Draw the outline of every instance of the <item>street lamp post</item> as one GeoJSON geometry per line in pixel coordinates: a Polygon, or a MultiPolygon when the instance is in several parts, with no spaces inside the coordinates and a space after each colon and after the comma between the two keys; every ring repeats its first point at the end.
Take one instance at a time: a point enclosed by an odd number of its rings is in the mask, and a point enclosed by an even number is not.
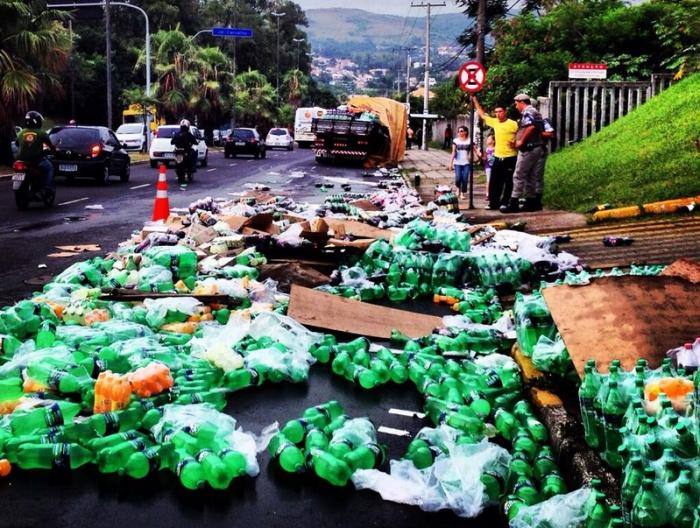
{"type": "Polygon", "coordinates": [[[304,41],[306,39],[300,38],[294,38],[291,40],[297,44],[296,63],[296,69],[299,70],[299,66],[300,48],[300,43],[304,41]]]}
{"type": "MultiPolygon", "coordinates": [[[[138,10],[143,15],[145,22],[145,43],[146,83],[146,88],[145,92],[147,97],[151,95],[151,64],[150,41],[150,28],[148,15],[145,10],[135,5],[125,2],[109,0],[109,5],[115,5],[127,7],[138,10]]],[[[105,7],[107,2],[103,2],[82,3],[78,4],[74,3],[47,4],[47,8],[56,8],[60,9],[67,8],[90,7],[105,7]]],[[[147,114],[147,132],[146,136],[147,146],[150,147],[150,137],[149,128],[150,114],[147,114]]],[[[108,104],[111,105],[111,100],[108,104]]]]}
{"type": "Polygon", "coordinates": [[[277,27],[277,34],[276,57],[276,92],[277,104],[279,107],[279,53],[280,45],[279,47],[280,39],[279,18],[285,15],[285,13],[275,12],[271,12],[270,15],[276,17],[277,27]]]}

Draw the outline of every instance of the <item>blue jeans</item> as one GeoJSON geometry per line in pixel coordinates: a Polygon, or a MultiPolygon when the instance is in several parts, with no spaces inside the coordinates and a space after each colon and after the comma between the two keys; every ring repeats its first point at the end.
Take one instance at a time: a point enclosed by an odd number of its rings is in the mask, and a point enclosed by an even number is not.
{"type": "Polygon", "coordinates": [[[48,159],[43,159],[37,166],[43,175],[44,183],[44,188],[49,189],[55,189],[54,178],[54,171],[52,163],[48,159]]]}
{"type": "Polygon", "coordinates": [[[468,188],[469,178],[471,174],[471,165],[466,164],[464,165],[454,165],[455,177],[455,184],[459,190],[460,193],[466,193],[468,188]]]}

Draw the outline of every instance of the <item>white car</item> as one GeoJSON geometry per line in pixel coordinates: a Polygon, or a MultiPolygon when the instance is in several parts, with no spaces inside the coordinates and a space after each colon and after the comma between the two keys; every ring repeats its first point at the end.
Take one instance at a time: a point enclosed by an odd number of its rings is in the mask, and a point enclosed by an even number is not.
{"type": "MultiPolygon", "coordinates": [[[[152,168],[156,168],[159,163],[167,163],[175,160],[175,147],[171,144],[171,140],[180,129],[180,125],[163,125],[158,127],[155,137],[153,138],[149,152],[150,164],[152,168]]],[[[197,159],[202,167],[206,167],[208,162],[208,149],[202,133],[197,127],[191,126],[190,131],[198,141],[197,150],[197,159]]]]}
{"type": "Polygon", "coordinates": [[[146,125],[139,123],[126,123],[119,126],[115,133],[116,133],[117,138],[124,146],[126,150],[132,150],[142,152],[146,152],[147,148],[146,135],[146,125]]]}
{"type": "Polygon", "coordinates": [[[268,133],[265,142],[267,149],[280,148],[284,148],[288,150],[293,150],[294,140],[286,128],[272,128],[268,133]]]}

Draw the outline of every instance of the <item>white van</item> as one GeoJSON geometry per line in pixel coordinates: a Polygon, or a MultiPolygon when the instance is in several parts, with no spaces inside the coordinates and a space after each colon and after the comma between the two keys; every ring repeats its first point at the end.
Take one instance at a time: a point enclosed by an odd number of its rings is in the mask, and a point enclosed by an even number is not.
{"type": "Polygon", "coordinates": [[[306,147],[310,147],[315,139],[315,135],[311,131],[312,118],[321,117],[327,113],[325,109],[318,107],[308,107],[306,108],[298,108],[295,115],[294,134],[294,139],[300,148],[306,147]]]}

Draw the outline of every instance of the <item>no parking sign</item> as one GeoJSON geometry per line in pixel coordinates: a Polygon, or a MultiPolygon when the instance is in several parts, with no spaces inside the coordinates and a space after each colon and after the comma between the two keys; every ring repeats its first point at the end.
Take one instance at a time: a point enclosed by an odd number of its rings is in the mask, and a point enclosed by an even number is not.
{"type": "Polygon", "coordinates": [[[484,67],[480,62],[474,61],[468,61],[461,66],[458,72],[458,79],[461,90],[471,93],[475,93],[482,89],[486,81],[486,71],[484,67]]]}

